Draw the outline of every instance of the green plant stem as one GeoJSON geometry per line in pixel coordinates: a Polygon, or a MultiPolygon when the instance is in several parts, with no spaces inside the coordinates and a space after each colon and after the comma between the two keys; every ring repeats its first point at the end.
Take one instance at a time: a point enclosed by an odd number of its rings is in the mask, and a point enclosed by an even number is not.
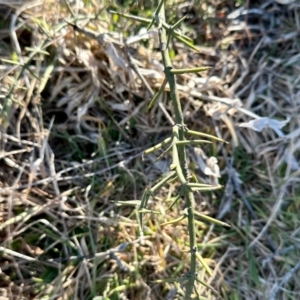
{"type": "MultiPolygon", "coordinates": [[[[185,127],[181,105],[176,85],[176,79],[175,74],[171,73],[172,66],[167,45],[167,34],[166,30],[162,25],[165,21],[165,12],[164,3],[163,3],[159,12],[159,29],[158,31],[159,35],[160,47],[162,55],[163,62],[165,69],[165,75],[168,80],[170,89],[170,94],[173,105],[175,112],[176,124],[173,125],[178,127],[178,137],[179,141],[185,141],[185,127]]],[[[197,250],[195,229],[194,210],[194,196],[192,190],[185,193],[186,206],[188,213],[188,225],[190,241],[190,250],[191,256],[190,267],[190,271],[186,288],[186,293],[185,298],[190,299],[194,288],[196,273],[196,256],[197,250]]],[[[189,178],[187,164],[187,159],[185,145],[175,145],[178,149],[178,153],[180,165],[183,175],[188,182],[189,178]]]]}

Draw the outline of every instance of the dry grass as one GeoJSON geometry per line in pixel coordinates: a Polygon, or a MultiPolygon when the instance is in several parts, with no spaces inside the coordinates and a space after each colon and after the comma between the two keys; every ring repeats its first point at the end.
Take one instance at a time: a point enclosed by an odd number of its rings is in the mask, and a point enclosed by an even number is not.
{"type": "MultiPolygon", "coordinates": [[[[107,6],[91,1],[81,5],[75,1],[67,8],[65,2],[48,1],[0,2],[1,26],[0,39],[0,98],[0,299],[180,299],[181,286],[166,283],[158,284],[153,280],[177,277],[185,273],[188,267],[186,223],[161,228],[160,224],[176,216],[184,208],[180,205],[167,215],[165,201],[176,189],[176,184],[164,189],[150,202],[153,208],[161,211],[162,215],[149,215],[146,221],[145,242],[141,244],[133,205],[119,206],[117,200],[139,200],[145,187],[156,181],[169,169],[169,157],[155,163],[155,156],[141,156],[143,151],[165,137],[172,125],[172,108],[165,94],[154,108],[147,112],[151,95],[163,81],[163,72],[154,31],[148,36],[140,36],[142,25],[108,14],[107,6]],[[94,40],[93,33],[102,34],[94,40]]],[[[299,199],[299,159],[300,137],[299,125],[300,89],[300,5],[294,0],[283,6],[274,1],[247,1],[244,5],[234,6],[235,1],[207,1],[192,4],[182,1],[169,6],[170,19],[174,20],[187,13],[188,18],[181,30],[194,39],[201,51],[196,54],[177,42],[174,46],[174,64],[178,67],[212,66],[207,73],[178,76],[179,87],[187,123],[190,128],[217,135],[231,143],[229,147],[216,143],[203,149],[207,156],[217,156],[225,190],[197,196],[197,207],[202,213],[217,217],[232,225],[229,230],[197,221],[197,237],[201,253],[214,272],[212,279],[200,268],[199,277],[218,290],[224,299],[300,299],[299,267],[300,242],[299,199]],[[271,127],[256,131],[247,127],[262,126],[268,123],[271,127]]],[[[201,171],[202,158],[198,149],[190,148],[191,169],[202,182],[208,180],[201,171]]],[[[149,18],[154,9],[141,4],[129,10],[149,18]]],[[[216,299],[211,290],[200,286],[198,292],[205,299],[216,299]]]]}

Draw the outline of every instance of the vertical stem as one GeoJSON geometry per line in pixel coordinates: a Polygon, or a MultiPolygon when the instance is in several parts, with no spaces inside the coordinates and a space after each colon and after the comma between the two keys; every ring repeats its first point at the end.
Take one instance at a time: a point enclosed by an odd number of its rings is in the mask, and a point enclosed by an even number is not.
{"type": "MultiPolygon", "coordinates": [[[[160,22],[165,22],[165,8],[163,3],[159,12],[157,22],[159,25],[159,32],[160,48],[162,55],[163,62],[165,69],[164,71],[169,83],[170,89],[170,94],[172,102],[174,107],[176,120],[176,124],[173,125],[179,127],[179,140],[181,141],[185,140],[185,127],[181,105],[176,85],[176,76],[171,73],[172,66],[167,45],[167,37],[166,28],[165,30],[160,22]]],[[[193,192],[188,191],[185,195],[186,201],[186,206],[188,209],[188,226],[190,241],[190,249],[191,257],[190,268],[190,272],[186,289],[186,299],[190,299],[192,294],[195,282],[196,272],[196,254],[197,250],[195,230],[194,215],[194,197],[193,192]]],[[[184,176],[187,181],[189,180],[188,168],[187,167],[186,150],[184,145],[178,145],[178,154],[181,167],[184,176]]]]}
{"type": "Polygon", "coordinates": [[[190,253],[191,257],[190,266],[190,276],[187,284],[186,291],[186,299],[190,299],[190,297],[192,293],[194,287],[196,274],[196,256],[197,250],[196,237],[195,230],[194,209],[194,196],[193,192],[189,192],[187,193],[186,194],[186,205],[188,208],[188,225],[190,241],[190,253]]]}

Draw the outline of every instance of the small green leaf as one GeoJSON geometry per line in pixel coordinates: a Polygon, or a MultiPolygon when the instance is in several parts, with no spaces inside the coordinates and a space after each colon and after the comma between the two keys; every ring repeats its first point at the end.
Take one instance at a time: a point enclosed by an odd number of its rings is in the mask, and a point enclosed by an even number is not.
{"type": "Polygon", "coordinates": [[[171,172],[164,178],[158,183],[150,189],[150,192],[153,193],[157,190],[159,189],[170,180],[173,179],[174,176],[176,176],[176,172],[172,171],[174,172],[171,172]]]}
{"type": "Polygon", "coordinates": [[[148,154],[153,152],[161,148],[167,144],[171,141],[171,137],[167,138],[161,142],[150,148],[144,151],[144,154],[148,154]]]}
{"type": "Polygon", "coordinates": [[[183,187],[182,187],[179,193],[175,198],[171,204],[167,209],[166,212],[170,211],[177,202],[178,202],[185,192],[185,188],[183,187]]]}
{"type": "Polygon", "coordinates": [[[176,22],[172,27],[173,30],[177,29],[180,25],[186,18],[188,16],[184,16],[176,22]]]}
{"type": "Polygon", "coordinates": [[[180,222],[186,218],[187,218],[187,215],[184,215],[180,216],[180,217],[167,222],[161,224],[162,227],[166,225],[172,224],[176,224],[180,222]]]}
{"type": "Polygon", "coordinates": [[[176,54],[174,49],[170,49],[169,51],[169,55],[171,60],[175,58],[176,54]]]}
{"type": "Polygon", "coordinates": [[[205,143],[212,143],[211,141],[203,140],[185,140],[183,141],[177,141],[176,144],[179,145],[191,145],[205,143]]]}
{"type": "Polygon", "coordinates": [[[195,68],[181,69],[172,69],[171,72],[173,74],[179,74],[196,73],[206,71],[211,69],[211,67],[199,67],[195,68]]]}
{"type": "Polygon", "coordinates": [[[198,52],[200,52],[200,50],[190,42],[188,41],[184,38],[178,34],[174,36],[178,39],[177,40],[181,42],[190,48],[198,52]]]}
{"type": "Polygon", "coordinates": [[[147,209],[141,209],[143,210],[138,210],[139,213],[146,213],[159,214],[163,214],[160,212],[147,209]]]}
{"type": "Polygon", "coordinates": [[[25,48],[28,52],[39,53],[46,55],[50,55],[49,52],[46,51],[38,48],[26,47],[25,48]]]}
{"type": "Polygon", "coordinates": [[[208,185],[206,186],[202,184],[188,183],[187,184],[187,185],[193,192],[198,191],[212,191],[217,190],[223,188],[223,186],[221,185],[214,186],[212,185],[208,185]]]}
{"type": "Polygon", "coordinates": [[[154,96],[150,102],[148,106],[148,110],[151,109],[158,99],[160,95],[164,92],[165,87],[168,81],[166,77],[165,77],[163,82],[159,90],[154,96]]]}
{"type": "Polygon", "coordinates": [[[118,23],[119,21],[119,15],[115,13],[114,15],[113,13],[113,21],[114,23],[118,23]]]}
{"type": "Polygon", "coordinates": [[[223,142],[228,144],[229,143],[224,140],[216,137],[212,135],[207,134],[200,132],[191,130],[187,130],[186,133],[189,134],[197,136],[201,136],[205,137],[218,141],[223,142]]]}
{"type": "Polygon", "coordinates": [[[213,274],[213,273],[203,258],[200,254],[201,253],[197,252],[196,255],[197,258],[204,268],[209,275],[212,276],[213,274]]]}
{"type": "Polygon", "coordinates": [[[227,227],[231,227],[230,225],[226,223],[216,219],[208,216],[206,215],[204,215],[196,211],[195,210],[195,215],[204,220],[215,224],[227,227]]]}
{"type": "Polygon", "coordinates": [[[14,51],[13,50],[11,57],[12,57],[12,61],[14,62],[18,62],[19,61],[17,53],[14,51]]]}
{"type": "Polygon", "coordinates": [[[178,278],[173,278],[159,279],[152,282],[159,283],[164,283],[169,282],[167,283],[178,282],[183,282],[188,280],[188,278],[184,277],[176,277],[178,278]]]}
{"type": "Polygon", "coordinates": [[[20,65],[20,62],[18,60],[17,61],[13,55],[12,54],[13,60],[10,60],[1,58],[0,60],[3,62],[9,63],[15,65],[20,65]]]}
{"type": "Polygon", "coordinates": [[[218,291],[216,290],[211,286],[203,281],[197,277],[194,279],[204,286],[210,289],[215,295],[219,295],[218,291]]]}
{"type": "Polygon", "coordinates": [[[164,156],[165,158],[165,155],[171,151],[173,146],[173,142],[159,157],[156,157],[158,158],[154,161],[156,162],[163,158],[164,156]]]}
{"type": "Polygon", "coordinates": [[[125,201],[119,200],[121,201],[114,201],[117,206],[136,206],[141,203],[141,200],[129,200],[125,201]]]}

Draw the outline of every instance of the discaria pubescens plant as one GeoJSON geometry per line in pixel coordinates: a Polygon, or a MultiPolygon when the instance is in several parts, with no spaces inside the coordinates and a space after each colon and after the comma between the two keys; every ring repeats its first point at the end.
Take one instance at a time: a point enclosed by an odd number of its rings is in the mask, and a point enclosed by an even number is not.
{"type": "MultiPolygon", "coordinates": [[[[194,145],[211,142],[207,140],[197,139],[192,140],[187,138],[190,136],[202,137],[222,142],[224,141],[213,136],[196,131],[189,130],[185,124],[178,92],[176,86],[176,74],[193,73],[207,70],[210,68],[204,67],[189,69],[173,69],[169,53],[170,42],[171,38],[175,38],[189,47],[197,51],[189,37],[180,34],[177,29],[181,23],[185,18],[181,19],[172,26],[167,24],[165,18],[165,9],[164,0],[161,0],[151,20],[117,12],[113,12],[123,17],[143,22],[148,24],[148,31],[153,25],[157,28],[165,76],[163,84],[150,102],[149,107],[150,109],[159,97],[164,91],[166,86],[169,84],[170,96],[174,110],[176,124],[173,124],[171,136],[153,147],[145,151],[145,155],[167,146],[166,149],[158,159],[162,157],[168,152],[172,153],[172,162],[170,166],[170,172],[158,183],[154,186],[144,191],[142,198],[138,206],[138,210],[141,235],[143,234],[143,217],[145,213],[154,213],[148,207],[148,201],[160,188],[170,181],[178,180],[180,184],[179,193],[174,198],[167,210],[168,212],[179,201],[185,200],[185,208],[181,216],[161,225],[175,224],[187,218],[188,222],[190,257],[190,268],[188,273],[179,278],[166,278],[165,282],[175,281],[185,283],[185,299],[191,299],[198,294],[196,287],[195,282],[199,282],[210,288],[214,293],[218,292],[201,280],[197,275],[197,258],[211,277],[212,271],[201,256],[197,248],[195,229],[195,218],[198,217],[206,221],[211,222],[225,226],[230,226],[225,223],[203,215],[195,211],[195,206],[194,193],[197,191],[210,191],[222,188],[219,184],[212,185],[195,182],[194,178],[189,173],[187,161],[187,154],[186,147],[190,145],[194,145]]],[[[164,280],[159,281],[164,283],[164,280]]]]}

